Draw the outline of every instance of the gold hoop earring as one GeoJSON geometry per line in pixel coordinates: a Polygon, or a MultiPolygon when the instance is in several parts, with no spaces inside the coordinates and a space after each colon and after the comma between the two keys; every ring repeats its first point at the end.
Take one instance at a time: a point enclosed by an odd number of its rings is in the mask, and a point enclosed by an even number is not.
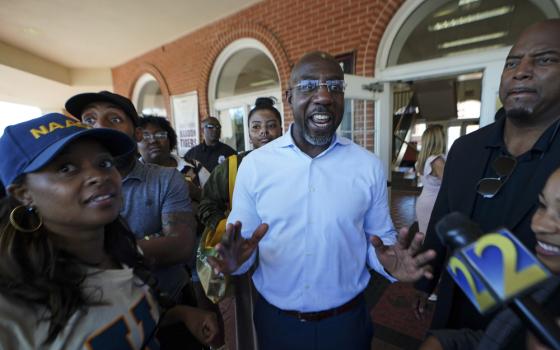
{"type": "Polygon", "coordinates": [[[23,205],[19,205],[12,210],[10,214],[10,222],[13,227],[17,230],[22,232],[29,233],[35,232],[42,226],[43,222],[42,218],[33,207],[26,207],[23,205]],[[28,215],[32,215],[36,217],[34,220],[37,222],[36,226],[32,228],[26,228],[19,224],[16,220],[17,217],[23,217],[24,214],[25,212],[28,215]],[[24,209],[24,213],[20,213],[17,212],[22,210],[20,209],[24,209]]]}

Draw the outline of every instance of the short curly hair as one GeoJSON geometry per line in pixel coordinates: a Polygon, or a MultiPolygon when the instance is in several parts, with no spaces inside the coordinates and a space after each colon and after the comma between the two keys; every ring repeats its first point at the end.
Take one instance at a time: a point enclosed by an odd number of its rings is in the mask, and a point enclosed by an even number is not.
{"type": "Polygon", "coordinates": [[[149,124],[156,126],[164,130],[168,133],[168,138],[171,151],[177,146],[177,135],[175,131],[167,119],[163,117],[153,116],[149,115],[145,115],[140,118],[139,123],[139,128],[143,128],[149,124]]]}

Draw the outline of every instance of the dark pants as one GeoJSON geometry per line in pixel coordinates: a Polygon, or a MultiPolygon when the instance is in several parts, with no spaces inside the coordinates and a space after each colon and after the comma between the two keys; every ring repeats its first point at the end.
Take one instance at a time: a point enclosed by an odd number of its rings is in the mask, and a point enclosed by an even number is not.
{"type": "Polygon", "coordinates": [[[301,321],[294,317],[284,313],[264,300],[260,295],[255,303],[254,320],[257,334],[259,349],[272,350],[338,350],[342,349],[361,350],[369,350],[373,334],[373,328],[364,299],[354,308],[341,314],[318,321],[301,321]]]}
{"type": "Polygon", "coordinates": [[[183,323],[175,323],[162,328],[158,332],[157,337],[159,341],[161,350],[180,350],[178,349],[201,350],[206,349],[194,336],[186,327],[183,323]]]}

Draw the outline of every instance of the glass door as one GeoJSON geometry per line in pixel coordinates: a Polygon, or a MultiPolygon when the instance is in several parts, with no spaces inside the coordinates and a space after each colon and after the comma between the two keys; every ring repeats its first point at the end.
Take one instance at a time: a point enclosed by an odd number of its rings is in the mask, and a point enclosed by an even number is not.
{"type": "Polygon", "coordinates": [[[283,119],[283,108],[280,93],[276,90],[265,90],[256,93],[226,97],[215,101],[213,109],[222,126],[221,140],[233,148],[238,152],[242,152],[252,149],[249,137],[248,126],[248,113],[254,106],[255,101],[259,97],[270,97],[277,101],[274,106],[280,113],[283,119]]]}
{"type": "Polygon", "coordinates": [[[230,146],[238,152],[242,152],[246,150],[245,139],[245,133],[244,129],[246,117],[248,113],[247,106],[239,106],[223,109],[218,111],[218,118],[222,127],[221,135],[222,141],[230,146]]]}

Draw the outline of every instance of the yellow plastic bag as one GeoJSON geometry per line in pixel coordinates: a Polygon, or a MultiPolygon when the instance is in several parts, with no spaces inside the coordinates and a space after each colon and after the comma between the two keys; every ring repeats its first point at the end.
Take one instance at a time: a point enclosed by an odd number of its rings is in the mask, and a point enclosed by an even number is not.
{"type": "Polygon", "coordinates": [[[204,235],[204,233],[202,238],[205,240],[201,240],[201,244],[203,244],[205,248],[212,248],[221,241],[223,236],[225,233],[227,221],[226,219],[222,219],[217,225],[215,230],[211,233],[209,229],[205,239],[204,235]]]}
{"type": "Polygon", "coordinates": [[[217,253],[214,247],[221,239],[225,231],[225,219],[223,219],[217,227],[215,231],[207,228],[203,233],[200,244],[197,251],[196,268],[202,286],[207,296],[213,303],[217,303],[227,296],[231,295],[232,291],[229,282],[229,277],[215,272],[208,262],[208,256],[216,257],[217,253]],[[221,231],[217,230],[221,227],[221,231]]]}

